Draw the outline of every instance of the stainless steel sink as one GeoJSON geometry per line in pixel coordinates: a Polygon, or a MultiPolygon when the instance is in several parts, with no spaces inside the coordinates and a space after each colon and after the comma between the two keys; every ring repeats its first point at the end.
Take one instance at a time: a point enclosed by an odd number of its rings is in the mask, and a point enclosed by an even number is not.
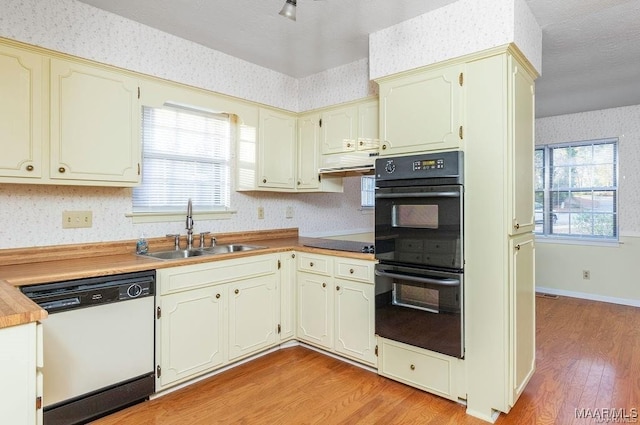
{"type": "Polygon", "coordinates": [[[181,250],[162,251],[145,254],[145,256],[163,260],[182,259],[200,256],[205,256],[229,253],[255,250],[256,249],[263,249],[267,247],[261,246],[238,244],[223,244],[203,249],[196,248],[181,250]]]}
{"type": "Polygon", "coordinates": [[[221,254],[228,253],[245,251],[249,251],[257,249],[263,249],[267,247],[261,246],[250,245],[240,244],[222,244],[212,247],[203,249],[207,252],[211,254],[221,254]]]}

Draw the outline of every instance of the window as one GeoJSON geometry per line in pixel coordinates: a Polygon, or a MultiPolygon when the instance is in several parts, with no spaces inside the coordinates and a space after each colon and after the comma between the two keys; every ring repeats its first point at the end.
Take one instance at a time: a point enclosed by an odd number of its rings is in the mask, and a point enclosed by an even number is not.
{"type": "Polygon", "coordinates": [[[225,210],[229,207],[230,189],[230,120],[228,115],[212,113],[180,107],[166,105],[160,108],[143,107],[142,139],[143,151],[142,184],[133,190],[133,213],[161,213],[184,212],[189,198],[200,211],[216,211],[225,210]]]}
{"type": "Polygon", "coordinates": [[[548,145],[535,149],[535,230],[537,234],[570,238],[587,238],[603,240],[618,240],[617,197],[617,139],[606,139],[581,142],[548,145]]]}
{"type": "Polygon", "coordinates": [[[364,208],[370,208],[375,206],[375,176],[361,176],[361,206],[364,208]]]}

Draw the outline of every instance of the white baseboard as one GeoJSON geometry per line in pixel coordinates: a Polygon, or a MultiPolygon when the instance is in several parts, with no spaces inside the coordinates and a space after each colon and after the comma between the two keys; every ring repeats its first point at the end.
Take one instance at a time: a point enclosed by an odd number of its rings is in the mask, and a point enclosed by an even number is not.
{"type": "Polygon", "coordinates": [[[633,299],[629,299],[606,296],[598,294],[578,292],[564,290],[560,289],[543,287],[536,286],[536,292],[569,297],[611,303],[636,307],[640,307],[640,300],[633,299]]]}

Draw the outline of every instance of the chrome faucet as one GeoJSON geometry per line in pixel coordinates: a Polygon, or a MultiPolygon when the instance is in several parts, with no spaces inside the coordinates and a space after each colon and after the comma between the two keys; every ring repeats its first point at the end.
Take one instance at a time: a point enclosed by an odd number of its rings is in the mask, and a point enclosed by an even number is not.
{"type": "Polygon", "coordinates": [[[187,249],[192,249],[193,239],[193,229],[192,206],[192,202],[190,197],[188,201],[186,221],[187,239],[187,249]]]}

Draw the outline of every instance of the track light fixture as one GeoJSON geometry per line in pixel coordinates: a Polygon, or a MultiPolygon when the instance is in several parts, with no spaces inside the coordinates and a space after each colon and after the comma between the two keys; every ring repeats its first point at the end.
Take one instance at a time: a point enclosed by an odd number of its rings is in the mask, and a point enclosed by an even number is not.
{"type": "Polygon", "coordinates": [[[286,1],[282,9],[279,13],[281,15],[285,17],[294,21],[296,21],[296,14],[297,0],[286,0],[286,1]]]}
{"type": "Polygon", "coordinates": [[[285,17],[294,21],[296,21],[296,16],[297,0],[286,0],[286,1],[282,9],[279,13],[281,15],[285,17]]]}

